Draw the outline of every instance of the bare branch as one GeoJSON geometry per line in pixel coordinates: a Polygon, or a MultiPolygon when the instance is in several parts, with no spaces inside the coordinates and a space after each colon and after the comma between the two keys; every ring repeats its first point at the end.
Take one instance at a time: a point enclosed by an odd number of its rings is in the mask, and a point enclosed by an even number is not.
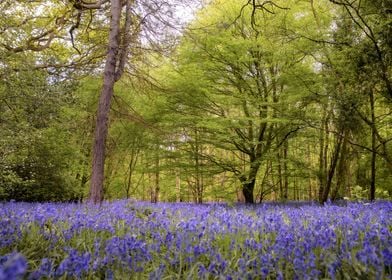
{"type": "Polygon", "coordinates": [[[120,48],[118,56],[118,63],[115,75],[115,80],[118,81],[121,77],[124,71],[125,63],[127,58],[131,37],[131,35],[130,28],[132,24],[131,2],[131,1],[132,0],[126,0],[125,11],[125,20],[122,32],[122,35],[120,48]]]}
{"type": "Polygon", "coordinates": [[[81,20],[82,15],[82,11],[80,10],[78,10],[76,21],[77,22],[73,25],[72,26],[69,31],[71,39],[72,47],[77,51],[80,56],[81,54],[81,53],[77,47],[75,45],[74,40],[73,31],[79,27],[81,20]]]}
{"type": "Polygon", "coordinates": [[[5,44],[1,45],[7,50],[16,53],[27,51],[34,51],[38,52],[43,50],[49,47],[51,42],[54,38],[58,38],[55,34],[55,29],[51,29],[38,36],[32,37],[28,40],[27,39],[26,45],[17,47],[11,47],[5,44]],[[42,45],[41,42],[46,42],[42,45]],[[49,36],[46,39],[45,36],[49,36]]]}
{"type": "Polygon", "coordinates": [[[257,10],[263,11],[267,12],[271,14],[276,14],[273,10],[274,7],[284,10],[288,10],[289,8],[281,6],[272,1],[264,1],[261,3],[258,2],[258,0],[248,0],[247,3],[242,6],[240,10],[239,14],[234,20],[232,24],[235,24],[242,16],[244,11],[247,6],[252,6],[251,17],[251,25],[253,30],[258,34],[259,32],[256,27],[258,26],[256,22],[256,14],[257,10]]]}
{"type": "Polygon", "coordinates": [[[363,31],[366,36],[372,43],[376,52],[378,61],[381,67],[381,78],[384,82],[387,90],[388,96],[387,96],[389,100],[392,100],[392,84],[389,77],[389,73],[388,68],[384,60],[382,52],[379,46],[378,40],[375,35],[373,30],[362,15],[360,11],[360,6],[356,7],[353,5],[356,1],[351,2],[346,0],[339,1],[335,0],[331,0],[329,1],[337,5],[343,6],[346,11],[349,15],[353,22],[363,31]],[[353,11],[355,14],[354,16],[353,11]]]}
{"type": "Polygon", "coordinates": [[[85,10],[86,9],[101,9],[103,5],[109,1],[110,0],[101,0],[94,2],[89,2],[81,0],[76,0],[74,4],[74,7],[77,9],[85,10]]]}

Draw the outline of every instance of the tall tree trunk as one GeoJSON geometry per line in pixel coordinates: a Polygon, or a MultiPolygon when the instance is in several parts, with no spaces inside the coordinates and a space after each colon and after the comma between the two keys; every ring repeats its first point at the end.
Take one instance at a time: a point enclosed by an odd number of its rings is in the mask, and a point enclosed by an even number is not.
{"type": "Polygon", "coordinates": [[[341,149],[343,136],[339,134],[337,139],[337,143],[335,145],[333,154],[331,159],[331,163],[328,169],[328,174],[322,197],[320,202],[323,203],[327,201],[331,189],[332,183],[336,169],[337,164],[338,162],[341,149]]]}
{"type": "Polygon", "coordinates": [[[286,202],[288,199],[288,192],[289,184],[288,175],[289,177],[288,170],[287,162],[288,160],[288,155],[289,143],[287,138],[283,146],[283,179],[284,177],[283,186],[283,192],[284,190],[283,196],[283,198],[286,202]]]}
{"type": "Polygon", "coordinates": [[[127,181],[126,190],[126,199],[129,199],[131,186],[132,184],[132,172],[130,164],[129,166],[129,172],[127,181]]]}
{"type": "Polygon", "coordinates": [[[143,182],[142,187],[142,199],[144,202],[147,198],[146,189],[146,180],[144,176],[144,172],[142,175],[143,182]]]}
{"type": "Polygon", "coordinates": [[[293,181],[293,197],[295,201],[299,200],[298,195],[297,182],[297,178],[298,177],[294,176],[293,181]]]}
{"type": "Polygon", "coordinates": [[[339,193],[343,190],[344,190],[345,186],[347,183],[347,159],[348,161],[347,155],[348,151],[347,147],[348,141],[348,137],[347,132],[344,136],[343,141],[341,149],[339,162],[337,168],[337,176],[336,185],[331,194],[331,200],[333,201],[339,198],[339,193]]]}
{"type": "Polygon", "coordinates": [[[91,182],[89,196],[89,201],[95,203],[100,203],[103,199],[104,170],[105,164],[105,148],[108,131],[108,121],[111,101],[114,90],[114,85],[121,77],[124,71],[125,64],[128,53],[131,35],[130,29],[131,25],[131,0],[111,0],[110,9],[111,13],[109,37],[108,48],[105,65],[103,83],[98,106],[93,151],[91,182]],[[122,3],[125,3],[125,19],[122,31],[120,27],[122,8],[122,3]],[[120,38],[121,32],[123,36],[120,38]]]}
{"type": "Polygon", "coordinates": [[[154,195],[153,202],[156,203],[159,201],[160,185],[160,176],[159,171],[160,170],[156,171],[155,176],[155,180],[154,187],[155,185],[154,191],[154,195]]]}
{"type": "Polygon", "coordinates": [[[160,183],[160,174],[159,165],[160,161],[159,156],[159,146],[157,146],[157,149],[155,157],[155,166],[154,181],[154,185],[152,201],[153,203],[157,203],[159,201],[160,183]]]}
{"type": "Polygon", "coordinates": [[[268,176],[271,172],[272,167],[272,161],[268,161],[267,164],[266,169],[263,176],[262,180],[260,184],[260,190],[258,195],[259,199],[258,203],[262,203],[262,202],[264,198],[265,193],[264,191],[264,187],[266,184],[268,176]]]}
{"type": "Polygon", "coordinates": [[[126,198],[128,199],[130,195],[130,192],[132,184],[133,165],[133,163],[132,165],[133,159],[131,159],[131,160],[128,167],[129,171],[128,178],[127,177],[126,192],[126,198]]]}
{"type": "Polygon", "coordinates": [[[319,190],[318,195],[319,201],[322,201],[325,186],[326,180],[327,161],[328,151],[328,138],[327,136],[329,132],[328,133],[329,112],[328,114],[328,109],[324,109],[323,113],[322,122],[322,126],[320,132],[319,144],[320,148],[319,155],[319,168],[317,176],[319,180],[319,190]]]}
{"type": "Polygon", "coordinates": [[[132,177],[135,170],[136,165],[138,160],[139,153],[139,149],[134,147],[134,145],[136,145],[134,141],[133,146],[131,152],[131,157],[130,161],[128,165],[128,171],[129,171],[125,189],[126,193],[126,198],[128,199],[130,195],[130,192],[132,188],[132,177]]]}
{"type": "Polygon", "coordinates": [[[282,163],[281,156],[281,150],[279,149],[276,154],[277,156],[277,161],[278,165],[277,166],[278,173],[278,177],[279,195],[279,199],[281,200],[285,200],[284,198],[283,181],[282,163]]]}
{"type": "Polygon", "coordinates": [[[182,202],[183,200],[182,195],[181,184],[180,171],[178,170],[176,170],[175,173],[176,178],[175,179],[176,190],[177,194],[176,197],[176,202],[182,202]]]}
{"type": "Polygon", "coordinates": [[[198,191],[197,203],[200,204],[204,203],[203,202],[203,200],[204,186],[203,178],[201,175],[200,179],[198,191]]]}
{"type": "MultiPolygon", "coordinates": [[[[268,192],[270,188],[271,190],[270,194],[270,198],[273,202],[276,198],[274,195],[275,187],[277,184],[275,178],[273,162],[271,160],[270,163],[271,171],[270,178],[271,182],[267,189],[267,193],[268,192]],[[270,187],[271,186],[273,187],[270,187]]],[[[268,167],[268,164],[267,165],[268,167]]]]}
{"type": "Polygon", "coordinates": [[[101,91],[97,113],[95,132],[95,138],[93,152],[92,170],[89,200],[94,203],[100,203],[103,199],[104,166],[105,164],[105,145],[108,132],[108,119],[110,107],[115,81],[116,68],[117,58],[119,50],[120,32],[121,2],[120,0],[111,0],[111,14],[109,38],[109,46],[105,65],[103,86],[101,91]]]}
{"type": "Polygon", "coordinates": [[[150,202],[154,203],[154,190],[155,188],[154,189],[153,177],[152,179],[153,175],[152,173],[148,173],[148,182],[149,190],[150,202]]]}
{"type": "Polygon", "coordinates": [[[203,177],[201,169],[201,160],[199,156],[203,151],[202,150],[202,146],[200,145],[199,136],[199,132],[196,128],[195,131],[195,143],[194,147],[195,173],[195,182],[196,198],[196,202],[200,204],[202,203],[203,199],[203,188],[204,190],[203,181],[203,177]]]}
{"type": "Polygon", "coordinates": [[[371,176],[370,185],[369,198],[372,202],[375,198],[375,194],[376,186],[375,188],[376,174],[376,158],[377,154],[376,139],[376,126],[375,128],[376,123],[374,105],[374,95],[373,90],[370,90],[370,97],[369,95],[370,101],[371,117],[371,121],[373,125],[371,127],[371,133],[372,145],[371,150],[372,148],[371,165],[371,176]]]}
{"type": "MultiPolygon", "coordinates": [[[[308,200],[313,200],[313,195],[312,178],[312,173],[311,168],[309,168],[308,175],[308,200]]],[[[310,167],[313,161],[312,155],[310,151],[310,144],[308,144],[307,147],[307,155],[310,165],[310,167]]]]}

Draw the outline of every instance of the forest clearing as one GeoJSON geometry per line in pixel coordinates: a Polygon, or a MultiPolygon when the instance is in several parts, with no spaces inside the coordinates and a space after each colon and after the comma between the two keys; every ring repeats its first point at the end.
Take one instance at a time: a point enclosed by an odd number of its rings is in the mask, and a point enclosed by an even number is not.
{"type": "Polygon", "coordinates": [[[247,202],[302,200],[325,202],[342,199],[390,199],[392,195],[392,98],[391,75],[392,47],[391,4],[389,0],[365,1],[216,1],[206,2],[194,0],[112,1],[20,1],[0,2],[0,131],[0,200],[32,201],[93,201],[132,198],[145,201],[188,202],[247,202]]]}

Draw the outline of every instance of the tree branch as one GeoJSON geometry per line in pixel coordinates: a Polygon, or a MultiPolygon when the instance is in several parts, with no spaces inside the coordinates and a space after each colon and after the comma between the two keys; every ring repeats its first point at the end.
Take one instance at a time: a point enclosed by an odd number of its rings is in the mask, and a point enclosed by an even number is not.
{"type": "Polygon", "coordinates": [[[102,8],[103,5],[109,1],[110,0],[101,0],[94,2],[89,2],[81,0],[75,0],[73,6],[77,9],[83,9],[81,10],[90,9],[98,9],[102,8]]]}
{"type": "Polygon", "coordinates": [[[131,0],[126,0],[125,9],[125,20],[122,32],[122,36],[121,40],[120,51],[118,55],[118,63],[115,75],[115,81],[118,81],[121,77],[124,71],[125,64],[127,57],[131,38],[131,34],[130,29],[132,22],[131,4],[131,0]]]}

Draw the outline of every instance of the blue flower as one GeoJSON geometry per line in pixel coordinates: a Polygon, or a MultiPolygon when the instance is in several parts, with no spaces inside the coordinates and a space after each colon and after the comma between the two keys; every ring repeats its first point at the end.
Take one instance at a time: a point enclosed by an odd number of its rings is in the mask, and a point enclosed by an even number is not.
{"type": "Polygon", "coordinates": [[[43,258],[41,261],[40,267],[36,270],[32,272],[29,276],[29,280],[41,279],[42,277],[51,278],[52,278],[54,270],[53,263],[52,261],[46,258],[43,258]]]}
{"type": "Polygon", "coordinates": [[[77,251],[73,249],[71,249],[68,257],[63,260],[59,265],[55,272],[56,277],[57,276],[61,276],[65,274],[65,273],[70,276],[75,276],[79,279],[83,274],[89,270],[91,257],[89,253],[80,253],[77,251]]]}
{"type": "Polygon", "coordinates": [[[18,253],[12,253],[4,256],[0,257],[0,280],[18,279],[22,279],[23,277],[26,273],[28,266],[27,261],[24,256],[18,253]]]}

